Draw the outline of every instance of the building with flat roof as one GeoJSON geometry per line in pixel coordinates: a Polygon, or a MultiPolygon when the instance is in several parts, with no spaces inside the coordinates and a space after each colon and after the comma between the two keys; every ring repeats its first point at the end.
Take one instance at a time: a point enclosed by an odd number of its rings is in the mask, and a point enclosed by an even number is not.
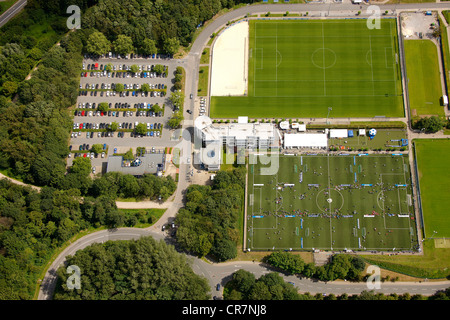
{"type": "Polygon", "coordinates": [[[201,164],[209,171],[215,171],[220,169],[220,165],[224,160],[222,155],[224,148],[235,151],[235,146],[238,150],[247,149],[264,149],[268,150],[272,148],[279,148],[280,133],[274,124],[270,123],[248,123],[248,117],[239,117],[237,123],[213,124],[211,119],[206,116],[202,116],[195,119],[195,137],[196,141],[201,141],[202,149],[196,154],[196,163],[201,164]]]}
{"type": "Polygon", "coordinates": [[[284,134],[284,142],[283,146],[285,149],[296,148],[303,148],[322,149],[326,149],[328,146],[328,139],[327,134],[321,133],[298,133],[294,134],[284,134]]]}
{"type": "Polygon", "coordinates": [[[122,156],[109,156],[107,163],[107,168],[106,172],[121,172],[125,174],[130,174],[137,177],[141,176],[145,174],[152,174],[161,175],[164,170],[165,157],[165,153],[147,153],[142,156],[137,157],[133,160],[124,160],[122,156]]]}
{"type": "Polygon", "coordinates": [[[278,138],[277,130],[274,124],[270,123],[249,123],[245,121],[246,117],[238,117],[240,118],[238,123],[219,124],[213,124],[210,118],[202,115],[195,120],[195,131],[196,137],[201,139],[204,144],[210,144],[217,143],[231,147],[243,147],[247,149],[267,149],[278,146],[278,138]]]}

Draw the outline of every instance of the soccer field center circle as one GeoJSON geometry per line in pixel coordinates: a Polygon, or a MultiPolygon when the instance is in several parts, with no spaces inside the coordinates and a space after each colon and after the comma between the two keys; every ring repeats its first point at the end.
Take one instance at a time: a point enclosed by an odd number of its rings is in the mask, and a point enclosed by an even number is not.
{"type": "Polygon", "coordinates": [[[313,65],[320,69],[328,69],[333,67],[336,63],[337,58],[336,55],[335,51],[329,48],[318,48],[312,53],[311,60],[313,65]]]}
{"type": "Polygon", "coordinates": [[[340,191],[334,189],[322,188],[316,196],[316,203],[317,207],[321,212],[326,213],[333,213],[335,209],[339,210],[343,207],[344,203],[344,197],[340,191]],[[327,209],[332,209],[328,212],[327,209]],[[325,194],[326,191],[329,194],[325,194]]]}

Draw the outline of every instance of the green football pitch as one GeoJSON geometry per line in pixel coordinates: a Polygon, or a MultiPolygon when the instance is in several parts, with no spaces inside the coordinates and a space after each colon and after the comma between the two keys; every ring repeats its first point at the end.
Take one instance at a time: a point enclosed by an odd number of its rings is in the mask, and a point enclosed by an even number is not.
{"type": "Polygon", "coordinates": [[[414,215],[408,158],[403,155],[325,155],[303,154],[305,155],[286,155],[270,160],[272,166],[280,169],[268,172],[269,165],[258,156],[250,155],[248,173],[247,204],[247,247],[253,250],[311,250],[316,249],[333,250],[414,250],[417,245],[416,225],[414,215]]]}
{"type": "Polygon", "coordinates": [[[396,21],[392,19],[382,19],[380,29],[368,29],[365,18],[358,20],[283,20],[269,21],[253,20],[249,21],[249,39],[248,88],[246,96],[211,97],[211,118],[235,118],[240,115],[256,118],[284,117],[288,118],[303,117],[327,117],[328,107],[333,108],[329,117],[345,117],[404,116],[397,41],[396,21]]]}
{"type": "Polygon", "coordinates": [[[450,159],[450,139],[416,139],[414,142],[416,152],[418,168],[424,223],[424,237],[428,238],[432,237],[437,238],[450,238],[450,216],[448,212],[450,205],[450,194],[449,190],[450,176],[448,173],[448,159],[450,159]]]}

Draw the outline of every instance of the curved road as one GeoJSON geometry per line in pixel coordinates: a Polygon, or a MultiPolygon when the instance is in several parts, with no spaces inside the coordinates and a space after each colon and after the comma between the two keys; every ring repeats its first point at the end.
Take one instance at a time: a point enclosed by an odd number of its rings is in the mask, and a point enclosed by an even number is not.
{"type": "MultiPolygon", "coordinates": [[[[86,236],[76,241],[62,252],[49,268],[41,286],[38,299],[43,300],[51,299],[56,283],[56,269],[63,264],[67,255],[74,255],[76,251],[84,248],[94,243],[102,243],[111,240],[128,240],[137,239],[143,236],[151,236],[157,240],[163,240],[164,236],[162,234],[148,230],[132,228],[123,228],[115,230],[104,230],[86,236]]],[[[240,269],[244,269],[253,273],[257,277],[273,271],[262,263],[247,261],[239,261],[216,264],[217,263],[208,263],[200,259],[188,255],[188,258],[191,262],[193,270],[196,274],[203,276],[207,279],[210,285],[212,295],[216,294],[215,287],[217,283],[223,284],[229,280],[232,273],[240,269]]],[[[304,279],[292,275],[290,276],[283,276],[286,281],[293,282],[300,292],[308,292],[312,294],[321,293],[332,293],[339,295],[345,293],[350,294],[358,294],[365,290],[369,290],[366,283],[354,283],[343,281],[323,282],[304,279]]],[[[411,294],[431,295],[439,290],[444,290],[450,286],[450,281],[441,281],[437,282],[412,282],[382,283],[379,289],[374,290],[377,293],[392,294],[390,293],[402,294],[407,292],[411,294]]]]}
{"type": "MultiPolygon", "coordinates": [[[[322,13],[326,15],[353,12],[360,10],[358,6],[347,4],[294,4],[250,5],[237,9],[219,17],[208,23],[193,44],[189,53],[186,57],[177,61],[179,65],[184,67],[186,71],[186,94],[197,91],[198,72],[200,56],[204,46],[209,39],[211,34],[215,32],[229,21],[242,17],[248,13],[252,14],[268,12],[310,12],[310,16],[317,16],[322,13]]],[[[136,239],[142,236],[151,236],[158,240],[165,239],[165,235],[161,230],[162,225],[172,221],[178,211],[183,205],[183,194],[188,185],[185,179],[180,179],[173,201],[168,206],[167,210],[155,225],[146,229],[122,228],[112,231],[100,231],[84,237],[75,242],[63,251],[52,264],[49,268],[41,285],[38,300],[51,299],[56,282],[56,269],[63,264],[67,255],[73,255],[76,251],[96,242],[104,242],[110,240],[127,240],[136,239]]],[[[207,263],[195,257],[191,257],[194,272],[205,277],[210,283],[212,295],[216,292],[215,287],[217,283],[224,283],[237,269],[244,269],[253,273],[258,277],[263,274],[272,271],[263,264],[250,262],[207,263]]],[[[299,278],[295,276],[285,276],[285,280],[294,282],[299,291],[313,293],[356,294],[368,289],[365,283],[351,283],[343,281],[338,281],[325,283],[299,278]]],[[[401,294],[407,292],[414,294],[430,295],[439,290],[443,290],[450,286],[450,281],[441,281],[439,282],[414,282],[382,283],[380,288],[376,292],[401,294]]],[[[388,11],[438,9],[450,9],[450,4],[442,3],[424,3],[420,4],[379,5],[381,12],[388,11]]],[[[192,128],[193,116],[188,114],[183,124],[183,137],[179,145],[185,150],[191,150],[191,138],[187,129],[192,128]]],[[[183,177],[190,170],[190,165],[181,163],[178,176],[183,177]]],[[[187,99],[185,109],[193,109],[195,99],[187,99]]]]}

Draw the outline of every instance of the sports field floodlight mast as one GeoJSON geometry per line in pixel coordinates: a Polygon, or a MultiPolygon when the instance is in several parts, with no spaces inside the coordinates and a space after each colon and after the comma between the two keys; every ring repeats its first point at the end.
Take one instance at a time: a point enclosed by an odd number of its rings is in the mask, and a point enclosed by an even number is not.
{"type": "Polygon", "coordinates": [[[328,107],[328,112],[326,122],[326,124],[329,124],[328,120],[330,112],[332,111],[332,107],[328,107]]]}

